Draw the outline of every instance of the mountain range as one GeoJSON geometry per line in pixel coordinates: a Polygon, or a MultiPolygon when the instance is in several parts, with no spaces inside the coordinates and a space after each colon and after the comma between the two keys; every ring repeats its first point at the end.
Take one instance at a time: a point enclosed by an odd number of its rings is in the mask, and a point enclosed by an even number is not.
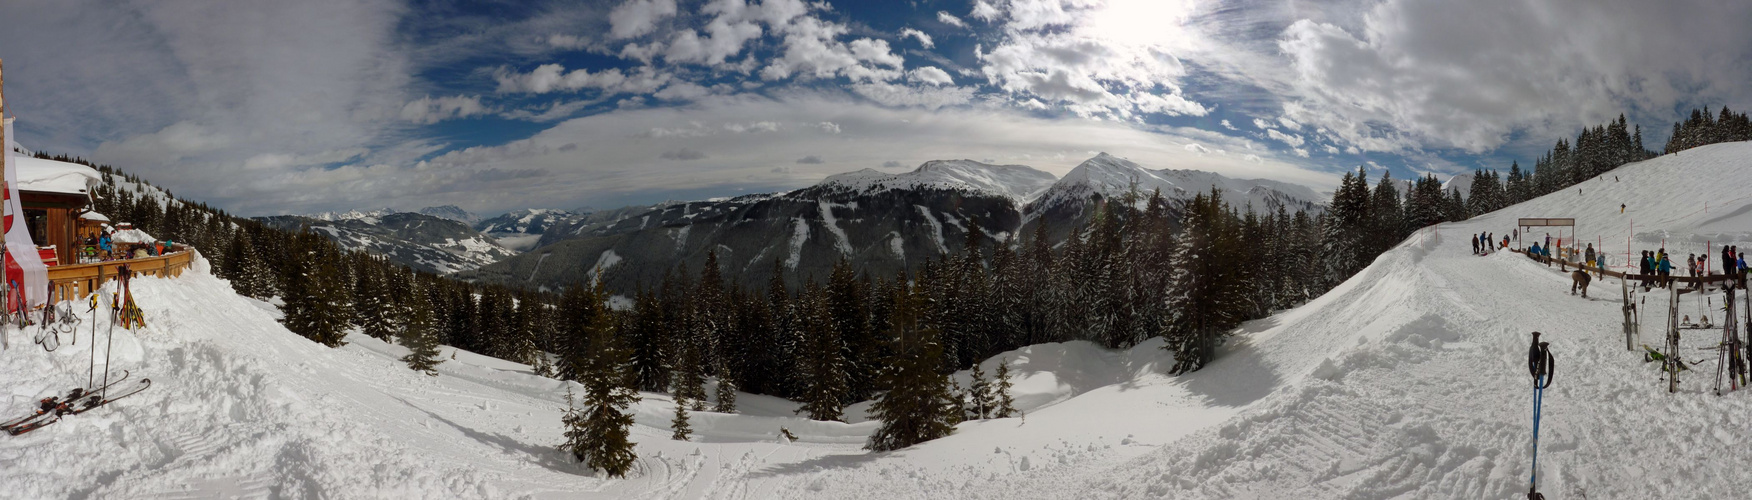
{"type": "Polygon", "coordinates": [[[747,284],[764,283],[777,271],[793,286],[804,278],[822,279],[841,258],[874,275],[892,275],[961,249],[972,225],[997,241],[1012,244],[1042,223],[1055,244],[1095,213],[1094,207],[1135,188],[1144,197],[1156,189],[1172,200],[1182,200],[1217,187],[1232,206],[1263,211],[1322,211],[1324,197],[1308,187],[1269,180],[1238,180],[1207,172],[1187,170],[1152,170],[1105,152],[1082,163],[1062,178],[1023,165],[995,165],[969,160],[932,160],[909,172],[891,174],[869,169],[831,176],[812,186],[789,192],[626,208],[604,215],[591,214],[541,220],[533,210],[517,213],[492,229],[540,227],[542,235],[534,246],[520,255],[457,274],[459,278],[524,287],[556,289],[600,276],[611,289],[624,293],[661,282],[665,274],[679,267],[696,273],[710,252],[716,253],[727,279],[747,284]]]}

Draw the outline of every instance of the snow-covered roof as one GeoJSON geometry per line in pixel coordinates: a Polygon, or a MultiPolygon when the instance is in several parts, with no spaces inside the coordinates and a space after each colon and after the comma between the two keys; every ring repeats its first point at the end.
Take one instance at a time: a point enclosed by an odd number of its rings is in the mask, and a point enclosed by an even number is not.
{"type": "Polygon", "coordinates": [[[111,236],[112,241],[116,243],[155,243],[157,240],[143,231],[138,229],[125,229],[115,231],[111,236]]]}
{"type": "Polygon", "coordinates": [[[92,188],[101,183],[101,176],[96,170],[83,165],[18,155],[11,157],[16,161],[17,187],[22,191],[84,195],[92,188]]]}
{"type": "Polygon", "coordinates": [[[100,222],[110,222],[109,218],[100,213],[94,212],[86,212],[79,217],[82,219],[100,222]]]}

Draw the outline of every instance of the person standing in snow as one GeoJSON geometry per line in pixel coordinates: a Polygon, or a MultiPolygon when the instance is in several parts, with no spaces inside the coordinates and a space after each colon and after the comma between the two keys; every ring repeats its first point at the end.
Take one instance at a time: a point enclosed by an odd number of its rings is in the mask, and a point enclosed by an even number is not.
{"type": "Polygon", "coordinates": [[[1735,274],[1740,281],[1740,287],[1745,290],[1746,287],[1746,273],[1748,269],[1745,259],[1745,255],[1743,253],[1738,255],[1737,267],[1735,274]]]}
{"type": "Polygon", "coordinates": [[[1688,276],[1693,277],[1697,276],[1697,256],[1694,254],[1690,254],[1687,259],[1688,265],[1688,276]]]}
{"type": "Polygon", "coordinates": [[[1673,266],[1663,247],[1656,252],[1656,270],[1661,288],[1669,288],[1671,285],[1671,273],[1673,266]]]}
{"type": "Polygon", "coordinates": [[[1586,265],[1589,267],[1596,267],[1596,254],[1592,244],[1588,244],[1585,250],[1584,256],[1586,265]]]}
{"type": "Polygon", "coordinates": [[[1650,284],[1650,279],[1654,272],[1655,267],[1652,253],[1646,250],[1641,252],[1640,273],[1642,284],[1646,290],[1650,284]]]}
{"type": "Polygon", "coordinates": [[[1478,235],[1474,235],[1471,239],[1472,243],[1472,250],[1475,255],[1479,253],[1478,235]]]}
{"type": "Polygon", "coordinates": [[[1724,246],[1722,252],[1722,258],[1721,260],[1724,274],[1730,276],[1734,275],[1732,268],[1735,262],[1735,251],[1733,246],[1724,246]]]}

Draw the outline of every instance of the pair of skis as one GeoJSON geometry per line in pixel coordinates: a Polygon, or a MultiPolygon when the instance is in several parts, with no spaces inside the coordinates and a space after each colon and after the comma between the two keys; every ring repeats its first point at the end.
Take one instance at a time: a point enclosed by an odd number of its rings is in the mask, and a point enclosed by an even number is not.
{"type": "Polygon", "coordinates": [[[94,389],[74,388],[65,397],[51,396],[39,401],[38,409],[29,415],[0,423],[0,430],[12,436],[18,436],[57,423],[65,416],[81,414],[142,392],[151,386],[151,379],[142,378],[137,388],[118,395],[112,395],[108,393],[109,388],[121,383],[129,378],[129,371],[124,371],[121,377],[94,389]]]}
{"type": "MultiPolygon", "coordinates": [[[[64,397],[51,396],[40,401],[38,409],[32,414],[9,421],[0,423],[0,430],[14,436],[21,435],[58,422],[65,416],[81,414],[142,392],[151,386],[151,379],[145,378],[141,379],[138,387],[118,395],[110,395],[109,389],[128,379],[131,372],[124,370],[119,378],[113,380],[109,378],[109,353],[114,349],[106,346],[106,364],[102,385],[93,389],[75,388],[64,397]]],[[[133,302],[127,286],[131,275],[128,266],[120,266],[118,280],[118,286],[126,297],[122,310],[118,310],[112,297],[110,344],[113,348],[113,329],[118,320],[127,318],[131,315],[136,318],[143,316],[133,302]]],[[[95,360],[95,319],[97,303],[101,294],[94,290],[92,297],[92,307],[90,311],[93,317],[91,364],[87,386],[96,385],[95,360]]],[[[98,283],[103,283],[102,271],[100,267],[98,283]]],[[[137,318],[132,324],[143,325],[137,318]]],[[[70,308],[66,315],[72,315],[70,308]]]]}

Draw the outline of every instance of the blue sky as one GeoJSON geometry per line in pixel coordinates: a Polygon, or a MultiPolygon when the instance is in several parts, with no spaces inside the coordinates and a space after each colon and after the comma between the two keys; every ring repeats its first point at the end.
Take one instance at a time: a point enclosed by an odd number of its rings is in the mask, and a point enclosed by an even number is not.
{"type": "Polygon", "coordinates": [[[603,2],[181,1],[10,0],[0,7],[0,57],[6,64],[8,110],[20,118],[19,141],[29,147],[90,157],[137,172],[177,193],[248,215],[449,204],[488,214],[529,207],[599,207],[794,189],[834,173],[870,168],[899,173],[930,159],[963,158],[1030,165],[1059,175],[1104,150],[1154,168],[1189,168],[1331,188],[1340,172],[1362,166],[1402,178],[1529,162],[1555,140],[1625,113],[1657,150],[1681,112],[1697,106],[1752,108],[1752,5],[1732,1],[1526,0],[1435,1],[975,0],[922,1],[620,0],[603,2]]]}

